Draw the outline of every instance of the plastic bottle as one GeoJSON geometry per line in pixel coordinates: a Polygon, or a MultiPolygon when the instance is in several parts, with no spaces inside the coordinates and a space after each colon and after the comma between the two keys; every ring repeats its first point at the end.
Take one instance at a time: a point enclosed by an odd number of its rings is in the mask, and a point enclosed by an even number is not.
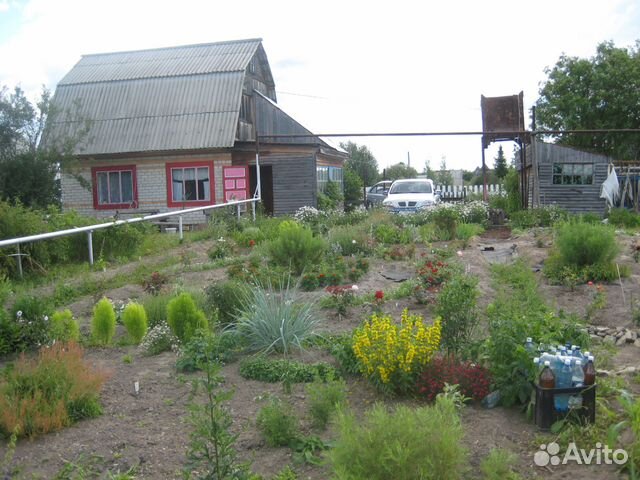
{"type": "Polygon", "coordinates": [[[525,349],[530,353],[534,353],[535,351],[535,347],[533,343],[533,341],[531,337],[527,337],[526,340],[525,345],[525,349]]]}
{"type": "Polygon", "coordinates": [[[572,370],[572,386],[577,387],[582,387],[584,384],[584,377],[585,377],[583,369],[582,362],[580,359],[576,359],[575,364],[572,370]]]}
{"type": "MultiPolygon", "coordinates": [[[[570,388],[572,385],[572,376],[571,359],[566,358],[563,366],[557,374],[556,377],[556,388],[570,388]]],[[[554,396],[554,403],[555,409],[561,412],[565,412],[568,410],[569,394],[559,394],[554,396]]]]}
{"type": "Polygon", "coordinates": [[[536,372],[539,373],[541,369],[541,365],[540,358],[538,357],[534,357],[533,361],[535,368],[536,372]]]}
{"type": "Polygon", "coordinates": [[[550,367],[550,362],[545,360],[544,367],[539,377],[539,383],[540,387],[545,388],[555,388],[555,377],[550,367]]]}
{"type": "Polygon", "coordinates": [[[595,382],[596,372],[593,360],[594,360],[594,357],[590,355],[586,363],[583,368],[584,376],[584,385],[593,385],[595,382]]]}

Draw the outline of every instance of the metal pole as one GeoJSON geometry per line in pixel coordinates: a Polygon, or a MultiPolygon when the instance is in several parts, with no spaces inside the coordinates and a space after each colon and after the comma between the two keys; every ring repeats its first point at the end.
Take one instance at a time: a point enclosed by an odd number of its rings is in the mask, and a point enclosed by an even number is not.
{"type": "Polygon", "coordinates": [[[23,278],[23,274],[22,257],[20,246],[20,244],[17,244],[17,261],[19,273],[21,279],[23,278]]]}
{"type": "Polygon", "coordinates": [[[261,200],[261,176],[259,158],[259,138],[257,130],[256,131],[256,187],[256,193],[255,195],[260,202],[261,200]]]}
{"type": "Polygon", "coordinates": [[[240,205],[237,205],[237,216],[239,220],[241,218],[241,214],[240,205]]]}
{"type": "Polygon", "coordinates": [[[183,240],[184,237],[183,232],[183,216],[181,215],[179,215],[179,239],[182,240],[183,240]]]}
{"type": "Polygon", "coordinates": [[[90,265],[94,264],[93,248],[92,237],[92,232],[91,230],[87,232],[88,244],[89,261],[90,265]]]}
{"type": "Polygon", "coordinates": [[[482,163],[483,185],[483,201],[487,202],[488,200],[487,183],[487,172],[485,158],[485,153],[484,136],[481,140],[482,144],[482,163]]]}
{"type": "Polygon", "coordinates": [[[254,223],[256,220],[256,205],[255,201],[251,203],[252,207],[252,217],[254,223]]]}

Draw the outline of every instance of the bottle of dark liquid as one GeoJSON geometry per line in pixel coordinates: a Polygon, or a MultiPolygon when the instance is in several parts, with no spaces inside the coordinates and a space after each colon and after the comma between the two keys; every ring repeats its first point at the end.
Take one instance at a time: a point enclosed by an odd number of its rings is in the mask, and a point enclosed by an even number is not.
{"type": "Polygon", "coordinates": [[[583,368],[584,374],[584,385],[593,385],[595,382],[596,372],[595,367],[593,361],[594,357],[590,355],[586,363],[583,368]]]}
{"type": "Polygon", "coordinates": [[[555,377],[551,369],[549,360],[544,362],[544,367],[540,375],[539,379],[539,383],[540,387],[545,388],[555,388],[555,377]]]}

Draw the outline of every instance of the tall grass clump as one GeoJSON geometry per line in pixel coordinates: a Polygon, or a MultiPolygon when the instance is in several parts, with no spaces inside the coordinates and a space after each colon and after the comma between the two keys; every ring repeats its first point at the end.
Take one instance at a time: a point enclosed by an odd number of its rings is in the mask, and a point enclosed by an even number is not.
{"type": "Polygon", "coordinates": [[[486,458],[482,460],[480,467],[484,480],[522,480],[523,477],[517,473],[513,471],[513,466],[517,464],[518,458],[516,455],[507,450],[493,448],[486,458]]]}
{"type": "Polygon", "coordinates": [[[477,277],[456,273],[444,286],[437,300],[435,314],[441,318],[441,346],[448,354],[461,355],[469,345],[475,328],[478,322],[478,314],[476,308],[476,304],[479,294],[477,277]]]}
{"type": "Polygon", "coordinates": [[[246,291],[246,286],[238,281],[231,280],[227,280],[212,284],[206,288],[204,293],[206,298],[205,301],[206,308],[211,311],[216,311],[218,320],[221,324],[226,325],[231,324],[235,318],[241,305],[242,299],[246,291]]]}
{"type": "Polygon", "coordinates": [[[50,347],[43,347],[36,358],[30,359],[22,355],[12,368],[6,370],[0,384],[0,433],[7,435],[16,432],[18,436],[34,436],[58,430],[76,421],[97,416],[102,413],[99,401],[99,393],[106,378],[106,373],[92,369],[84,360],[82,348],[76,344],[59,342],[50,347]]]}
{"type": "Polygon", "coordinates": [[[125,308],[122,314],[122,320],[129,336],[135,344],[139,344],[146,333],[148,327],[147,316],[144,307],[140,304],[131,301],[125,308]]]}
{"type": "Polygon", "coordinates": [[[319,322],[314,303],[300,300],[297,287],[283,281],[278,292],[271,284],[264,286],[255,286],[250,289],[245,296],[235,326],[238,332],[245,340],[248,346],[252,351],[269,352],[275,351],[287,354],[294,348],[301,348],[305,340],[317,334],[313,331],[319,322]]]}
{"type": "Polygon", "coordinates": [[[54,312],[51,317],[51,337],[57,341],[67,342],[70,341],[79,341],[80,333],[78,322],[73,317],[73,313],[68,309],[64,309],[66,310],[54,312]]]}
{"type": "Polygon", "coordinates": [[[463,478],[467,468],[467,452],[462,443],[463,431],[456,408],[452,401],[440,397],[434,405],[413,409],[406,406],[400,406],[394,411],[388,410],[384,405],[378,404],[366,412],[364,419],[360,420],[349,412],[339,412],[337,421],[338,437],[328,455],[336,479],[401,480],[424,479],[422,480],[458,479],[463,478]]]}
{"type": "Polygon", "coordinates": [[[283,221],[279,227],[279,236],[268,245],[267,249],[269,256],[274,263],[286,267],[290,267],[292,272],[297,275],[301,274],[305,268],[318,264],[321,260],[327,248],[326,242],[320,237],[315,237],[311,230],[293,221],[283,221]]]}
{"type": "Polygon", "coordinates": [[[192,337],[198,329],[208,329],[208,322],[204,312],[198,309],[194,300],[190,294],[185,292],[170,301],[167,306],[167,321],[174,335],[183,343],[187,343],[192,337]]]}
{"type": "Polygon", "coordinates": [[[152,328],[164,322],[166,323],[167,317],[167,307],[174,295],[161,293],[157,295],[149,295],[145,297],[142,303],[143,306],[147,315],[148,327],[152,328]]]}
{"type": "Polygon", "coordinates": [[[116,315],[113,305],[110,300],[104,297],[94,306],[91,328],[92,337],[98,344],[105,345],[109,345],[111,342],[115,334],[116,326],[116,315]]]}
{"type": "Polygon", "coordinates": [[[329,379],[325,382],[317,378],[314,382],[307,385],[306,390],[309,401],[309,412],[312,419],[313,427],[323,430],[325,429],[331,417],[337,409],[344,405],[347,395],[346,384],[343,379],[329,379]]]}
{"type": "Polygon", "coordinates": [[[370,239],[367,226],[365,225],[357,226],[340,226],[332,228],[328,233],[328,237],[332,250],[336,250],[343,255],[367,255],[371,253],[373,243],[370,239]]]}

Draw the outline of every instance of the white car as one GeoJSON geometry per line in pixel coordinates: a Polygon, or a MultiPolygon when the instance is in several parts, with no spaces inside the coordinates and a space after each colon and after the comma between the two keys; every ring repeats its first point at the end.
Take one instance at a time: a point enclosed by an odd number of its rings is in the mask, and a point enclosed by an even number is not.
{"type": "Polygon", "coordinates": [[[439,197],[435,194],[433,181],[429,179],[403,179],[401,180],[396,180],[391,186],[387,196],[383,202],[383,206],[393,213],[413,213],[426,208],[434,206],[439,201],[439,197]]]}

